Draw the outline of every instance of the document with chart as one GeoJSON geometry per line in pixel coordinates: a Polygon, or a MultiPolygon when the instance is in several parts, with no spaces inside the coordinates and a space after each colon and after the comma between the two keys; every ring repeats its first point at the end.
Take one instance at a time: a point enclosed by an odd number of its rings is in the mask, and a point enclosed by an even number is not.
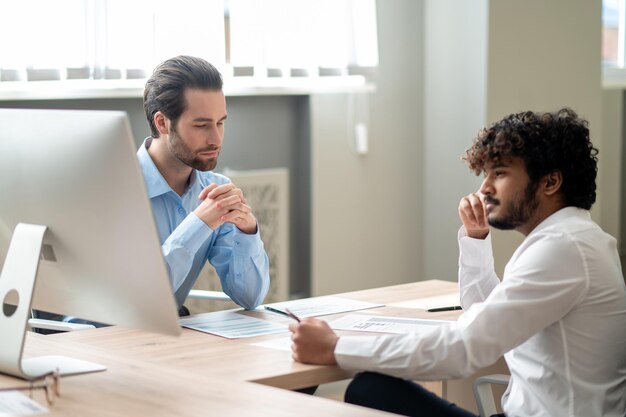
{"type": "Polygon", "coordinates": [[[355,314],[342,317],[329,323],[330,327],[335,330],[363,331],[368,332],[399,333],[405,333],[425,331],[433,328],[433,326],[441,326],[450,323],[452,321],[409,318],[405,318],[384,316],[358,315],[355,314]]]}
{"type": "Polygon", "coordinates": [[[180,319],[180,324],[184,327],[228,338],[237,338],[257,336],[261,335],[279,333],[288,331],[287,326],[283,324],[279,324],[251,317],[232,310],[228,310],[202,314],[180,319]]]}

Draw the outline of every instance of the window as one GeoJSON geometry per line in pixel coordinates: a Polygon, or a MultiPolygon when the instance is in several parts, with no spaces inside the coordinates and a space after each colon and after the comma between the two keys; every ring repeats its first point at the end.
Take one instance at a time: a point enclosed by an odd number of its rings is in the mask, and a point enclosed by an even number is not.
{"type": "Polygon", "coordinates": [[[625,49],[625,24],[626,0],[602,0],[602,53],[603,75],[603,84],[605,88],[622,88],[626,87],[625,49]]]}
{"type": "Polygon", "coordinates": [[[257,80],[270,78],[319,77],[329,75],[372,74],[378,63],[375,0],[187,0],[180,2],[172,0],[19,0],[4,4],[0,21],[0,81],[138,79],[145,79],[157,63],[172,56],[186,54],[203,57],[218,67],[225,76],[250,76],[257,80]]]}
{"type": "Polygon", "coordinates": [[[602,11],[603,34],[602,39],[602,60],[605,65],[617,66],[618,60],[618,41],[620,0],[603,0],[602,11]]]}

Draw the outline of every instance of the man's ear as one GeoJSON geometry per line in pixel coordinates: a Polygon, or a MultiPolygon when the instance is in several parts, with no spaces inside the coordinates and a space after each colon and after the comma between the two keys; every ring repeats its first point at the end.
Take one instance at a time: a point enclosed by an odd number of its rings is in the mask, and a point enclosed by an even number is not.
{"type": "Polygon", "coordinates": [[[560,190],[563,180],[561,171],[554,171],[544,176],[544,187],[543,192],[547,195],[552,195],[556,193],[560,190]]]}
{"type": "Polygon", "coordinates": [[[165,134],[165,135],[169,134],[169,126],[170,122],[168,118],[160,111],[156,112],[153,119],[154,123],[154,124],[159,132],[160,136],[165,134]]]}

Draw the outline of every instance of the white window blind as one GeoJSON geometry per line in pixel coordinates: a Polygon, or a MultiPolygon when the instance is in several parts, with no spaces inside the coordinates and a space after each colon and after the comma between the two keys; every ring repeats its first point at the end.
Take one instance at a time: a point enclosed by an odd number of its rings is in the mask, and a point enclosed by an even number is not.
{"type": "Polygon", "coordinates": [[[203,57],[221,69],[225,75],[252,75],[256,77],[275,77],[344,75],[374,68],[378,64],[375,0],[49,0],[0,0],[0,81],[37,81],[41,80],[146,78],[159,62],[176,55],[187,54],[203,57]]]}
{"type": "Polygon", "coordinates": [[[67,68],[83,66],[86,58],[86,54],[89,48],[86,36],[85,2],[81,0],[69,0],[62,2],[31,1],[26,0],[13,2],[3,1],[0,16],[0,68],[11,71],[12,78],[22,79],[27,76],[26,70],[32,70],[30,77],[35,79],[39,75],[44,76],[43,70],[57,70],[56,73],[48,74],[47,78],[58,79],[60,68],[67,68]]]}
{"type": "Polygon", "coordinates": [[[234,67],[253,67],[256,75],[265,76],[267,70],[270,74],[285,75],[323,75],[325,70],[333,70],[333,75],[344,74],[355,68],[372,68],[378,65],[378,50],[377,46],[375,0],[317,0],[313,1],[295,0],[229,0],[231,63],[234,67]]]}

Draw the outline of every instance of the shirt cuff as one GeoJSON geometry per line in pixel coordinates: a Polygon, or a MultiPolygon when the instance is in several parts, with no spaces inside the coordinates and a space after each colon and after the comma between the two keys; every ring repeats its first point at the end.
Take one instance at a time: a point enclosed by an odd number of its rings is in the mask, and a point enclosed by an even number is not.
{"type": "Polygon", "coordinates": [[[372,366],[373,362],[371,358],[372,354],[375,350],[374,345],[379,336],[341,336],[338,340],[334,352],[335,360],[342,369],[353,371],[361,371],[366,370],[372,366]]]}
{"type": "Polygon", "coordinates": [[[235,254],[253,254],[254,257],[259,254],[263,249],[263,243],[260,237],[260,228],[257,224],[257,232],[254,234],[248,234],[243,232],[233,225],[235,230],[233,238],[233,250],[235,254]]]}
{"type": "Polygon", "coordinates": [[[196,214],[192,212],[177,226],[173,234],[175,233],[175,239],[183,246],[188,249],[190,253],[195,253],[199,251],[204,242],[212,235],[213,231],[210,227],[199,218],[196,214]]]}
{"type": "Polygon", "coordinates": [[[491,233],[488,234],[485,239],[477,239],[469,237],[466,234],[465,228],[461,227],[458,232],[458,241],[460,252],[460,262],[467,266],[474,266],[478,267],[491,262],[492,256],[492,246],[491,233]]]}

